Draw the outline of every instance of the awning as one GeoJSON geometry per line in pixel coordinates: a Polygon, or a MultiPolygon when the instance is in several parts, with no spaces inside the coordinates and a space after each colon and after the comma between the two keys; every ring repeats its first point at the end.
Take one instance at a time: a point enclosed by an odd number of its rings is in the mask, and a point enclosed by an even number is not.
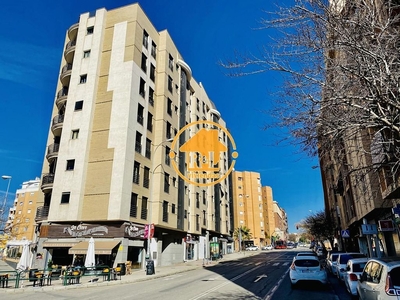
{"type": "Polygon", "coordinates": [[[68,247],[66,248],[72,247],[78,243],[76,242],[61,242],[45,241],[47,242],[43,242],[43,248],[59,248],[68,247]]]}
{"type": "MultiPolygon", "coordinates": [[[[100,241],[95,241],[95,254],[110,254],[112,253],[112,249],[122,241],[118,240],[100,241]]],[[[88,241],[83,241],[79,243],[70,248],[68,253],[71,254],[86,254],[88,249],[88,241]]]]}

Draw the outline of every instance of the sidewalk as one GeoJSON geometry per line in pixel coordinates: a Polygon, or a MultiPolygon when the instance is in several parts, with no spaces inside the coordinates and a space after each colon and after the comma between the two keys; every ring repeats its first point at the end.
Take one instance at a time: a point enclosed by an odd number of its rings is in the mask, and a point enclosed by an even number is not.
{"type": "MultiPolygon", "coordinates": [[[[0,294],[5,293],[16,293],[39,292],[64,289],[72,289],[92,287],[114,285],[138,282],[172,275],[196,269],[205,267],[205,268],[217,265],[221,262],[234,260],[255,255],[263,252],[261,251],[247,251],[243,252],[237,252],[229,254],[225,254],[222,259],[215,261],[210,261],[206,264],[201,260],[184,262],[169,266],[155,267],[155,274],[151,275],[146,275],[145,269],[133,269],[130,275],[118,276],[118,280],[104,281],[100,275],[97,282],[88,282],[93,277],[87,276],[81,277],[81,283],[68,285],[64,286],[62,280],[53,280],[51,285],[37,286],[33,287],[33,283],[23,279],[23,286],[19,288],[14,288],[14,281],[9,282],[8,288],[0,288],[0,294]]],[[[0,270],[5,271],[3,270],[16,271],[4,261],[0,260],[0,270]]]]}

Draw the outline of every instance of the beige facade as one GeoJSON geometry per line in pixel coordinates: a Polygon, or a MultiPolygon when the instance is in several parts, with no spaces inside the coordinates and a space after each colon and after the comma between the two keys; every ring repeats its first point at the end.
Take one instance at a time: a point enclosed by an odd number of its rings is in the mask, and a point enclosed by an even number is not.
{"type": "Polygon", "coordinates": [[[274,207],[273,192],[271,187],[269,186],[263,186],[262,188],[263,206],[263,212],[265,224],[265,229],[266,243],[268,244],[271,239],[274,235],[275,231],[275,218],[274,207]]]}
{"type": "MultiPolygon", "coordinates": [[[[118,242],[104,259],[111,265],[129,260],[138,265],[143,264],[145,255],[150,255],[160,265],[170,264],[188,259],[200,259],[209,255],[208,243],[212,238],[220,240],[223,253],[227,248],[227,241],[232,232],[228,180],[222,180],[219,184],[210,186],[197,186],[202,180],[187,182],[180,178],[174,168],[169,153],[179,151],[173,148],[171,141],[185,125],[201,120],[211,121],[226,126],[201,84],[196,82],[192,76],[190,67],[186,64],[166,30],[158,32],[137,3],[112,10],[99,9],[93,15],[86,13],[81,15],[78,23],[71,26],[67,31],[63,56],[61,60],[60,73],[47,143],[41,187],[43,193],[36,218],[40,225],[40,238],[42,247],[49,252],[54,261],[63,257],[72,258],[70,248],[75,245],[77,235],[84,240],[94,235],[98,240],[112,240],[118,242]],[[154,236],[148,245],[145,230],[148,224],[155,224],[154,236]]],[[[185,154],[179,154],[174,160],[181,174],[186,174],[185,154]]],[[[211,128],[206,124],[200,124],[181,136],[187,140],[203,128],[211,128]]],[[[218,163],[222,174],[229,169],[227,153],[223,153],[218,163]]],[[[220,130],[219,139],[224,145],[228,145],[227,136],[220,130]]],[[[176,147],[181,146],[184,141],[180,139],[176,147]]]]}
{"type": "Polygon", "coordinates": [[[232,176],[234,212],[234,228],[245,227],[249,229],[252,236],[251,241],[246,241],[260,247],[265,245],[266,236],[266,232],[261,184],[260,174],[256,172],[243,171],[245,172],[234,171],[232,176]]]}
{"type": "Polygon", "coordinates": [[[24,241],[22,240],[33,241],[35,237],[35,230],[36,226],[35,217],[38,197],[41,193],[40,188],[40,178],[28,181],[22,183],[22,187],[16,191],[16,195],[13,206],[10,210],[5,230],[10,235],[11,240],[24,241]]]}

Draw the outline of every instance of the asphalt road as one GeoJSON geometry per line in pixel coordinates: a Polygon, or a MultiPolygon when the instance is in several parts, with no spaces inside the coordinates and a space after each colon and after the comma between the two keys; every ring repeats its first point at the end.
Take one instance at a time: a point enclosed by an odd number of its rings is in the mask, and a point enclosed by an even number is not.
{"type": "MultiPolygon", "coordinates": [[[[292,291],[288,276],[288,271],[294,255],[301,249],[296,250],[263,251],[259,254],[251,257],[246,256],[239,260],[222,262],[212,267],[205,268],[140,282],[111,286],[83,288],[79,287],[75,289],[43,291],[32,293],[24,293],[18,294],[8,293],[6,297],[11,300],[16,299],[20,300],[73,299],[85,300],[94,299],[120,300],[125,299],[177,300],[216,299],[242,300],[246,299],[269,300],[297,299],[324,300],[346,300],[351,299],[339,296],[344,289],[337,281],[325,287],[315,286],[300,286],[292,291]]],[[[347,296],[345,290],[342,296],[347,296]]]]}

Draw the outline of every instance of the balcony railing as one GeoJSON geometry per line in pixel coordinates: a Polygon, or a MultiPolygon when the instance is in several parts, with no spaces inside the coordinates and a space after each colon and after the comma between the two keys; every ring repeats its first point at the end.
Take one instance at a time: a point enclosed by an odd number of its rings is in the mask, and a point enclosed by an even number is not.
{"type": "Polygon", "coordinates": [[[75,50],[76,42],[76,40],[70,40],[72,41],[68,42],[65,48],[64,56],[65,60],[69,63],[72,63],[75,50]]]}
{"type": "Polygon", "coordinates": [[[52,121],[52,130],[54,134],[55,130],[62,128],[62,125],[64,121],[64,115],[58,115],[54,117],[52,121]]]}
{"type": "Polygon", "coordinates": [[[37,208],[36,213],[35,221],[47,220],[49,213],[49,206],[42,206],[37,208]]]}
{"type": "Polygon", "coordinates": [[[68,36],[70,40],[75,40],[76,38],[79,26],[79,23],[74,23],[76,24],[71,25],[69,29],[68,30],[68,36]]]}
{"type": "Polygon", "coordinates": [[[70,62],[63,67],[61,71],[60,78],[61,83],[65,86],[65,85],[69,85],[70,77],[71,75],[72,65],[70,62]]]}
{"type": "Polygon", "coordinates": [[[44,191],[51,190],[53,186],[55,173],[48,173],[47,174],[43,174],[42,178],[41,187],[42,191],[44,191]]]}
{"type": "Polygon", "coordinates": [[[54,143],[50,145],[49,145],[47,149],[46,159],[49,160],[58,156],[59,148],[60,144],[58,143],[54,143]]]}
{"type": "Polygon", "coordinates": [[[63,106],[67,99],[68,93],[68,89],[69,88],[65,87],[63,88],[57,92],[56,100],[56,104],[59,109],[63,106]]]}

